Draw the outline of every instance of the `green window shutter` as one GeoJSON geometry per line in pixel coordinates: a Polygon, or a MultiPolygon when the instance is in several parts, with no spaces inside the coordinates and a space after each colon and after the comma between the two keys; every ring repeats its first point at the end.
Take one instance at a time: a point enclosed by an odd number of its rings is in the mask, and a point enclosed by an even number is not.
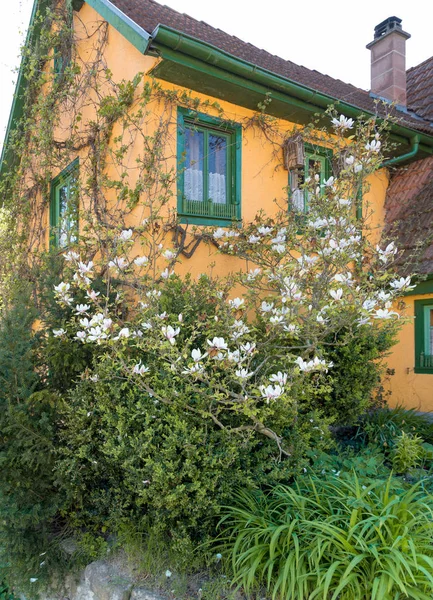
{"type": "Polygon", "coordinates": [[[415,373],[428,373],[433,374],[433,298],[426,300],[419,300],[415,301],[415,373]]]}
{"type": "Polygon", "coordinates": [[[309,210],[309,200],[307,191],[299,189],[305,181],[305,177],[309,177],[312,171],[319,174],[321,184],[331,176],[332,170],[331,162],[332,160],[332,150],[325,148],[320,148],[314,147],[309,144],[305,144],[304,153],[304,164],[303,168],[289,169],[289,208],[297,213],[307,215],[309,210]]]}
{"type": "Polygon", "coordinates": [[[73,243],[77,240],[78,230],[78,187],[79,161],[77,158],[57,176],[51,181],[50,206],[50,246],[61,248],[66,247],[73,243]]]}
{"type": "Polygon", "coordinates": [[[181,223],[188,223],[200,225],[228,225],[241,219],[241,126],[230,124],[210,116],[179,108],[178,115],[178,141],[177,146],[178,168],[178,212],[181,223]]]}

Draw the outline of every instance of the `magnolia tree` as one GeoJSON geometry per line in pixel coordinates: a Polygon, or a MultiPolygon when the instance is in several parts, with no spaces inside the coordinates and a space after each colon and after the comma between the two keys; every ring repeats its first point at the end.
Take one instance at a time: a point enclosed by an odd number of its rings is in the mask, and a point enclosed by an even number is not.
{"type": "MultiPolygon", "coordinates": [[[[302,132],[307,141],[333,148],[334,175],[323,181],[314,169],[306,173],[301,187],[308,202],[307,214],[277,207],[272,217],[262,211],[251,224],[208,230],[206,238],[222,252],[243,261],[238,272],[220,280],[203,274],[196,283],[176,275],[176,268],[180,258],[178,248],[168,248],[163,238],[156,243],[148,233],[155,229],[147,218],[139,228],[119,229],[107,255],[95,254],[92,261],[79,247],[64,254],[66,277],[54,287],[57,303],[65,309],[66,318],[49,334],[60,342],[67,339],[97,348],[99,358],[84,374],[95,387],[113,376],[130,382],[147,400],[156,420],[160,407],[177,407],[234,436],[262,436],[274,442],[277,457],[291,457],[295,451],[289,428],[306,406],[312,411],[332,385],[334,365],[329,357],[332,350],[360,336],[397,331],[400,319],[395,299],[410,288],[410,278],[397,277],[393,267],[398,249],[393,244],[375,245],[369,226],[372,211],[364,204],[360,215],[360,190],[367,191],[368,177],[381,166],[385,124],[372,119],[355,124],[351,119],[331,113],[332,136],[311,126],[302,132]],[[140,244],[144,252],[138,255],[133,250],[140,244]],[[110,369],[100,367],[109,361],[110,369]]],[[[309,419],[312,445],[327,437],[326,426],[314,417],[309,419]]]]}

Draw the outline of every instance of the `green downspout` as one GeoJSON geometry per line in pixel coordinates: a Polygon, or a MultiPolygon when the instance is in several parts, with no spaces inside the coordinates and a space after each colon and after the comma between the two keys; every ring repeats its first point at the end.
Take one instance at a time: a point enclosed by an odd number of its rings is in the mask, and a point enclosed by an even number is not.
{"type": "Polygon", "coordinates": [[[385,161],[381,165],[385,167],[394,165],[402,162],[413,157],[418,153],[420,144],[420,136],[416,135],[411,138],[411,146],[412,144],[411,150],[407,153],[393,158],[385,161]]]}

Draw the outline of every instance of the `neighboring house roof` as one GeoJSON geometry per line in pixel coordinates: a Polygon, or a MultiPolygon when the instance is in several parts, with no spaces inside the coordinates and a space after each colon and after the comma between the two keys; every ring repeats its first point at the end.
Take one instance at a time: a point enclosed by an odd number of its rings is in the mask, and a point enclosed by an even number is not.
{"type": "Polygon", "coordinates": [[[402,273],[408,274],[413,271],[425,274],[433,274],[433,156],[397,169],[392,178],[387,193],[385,206],[386,218],[385,235],[396,239],[399,249],[403,251],[399,261],[403,268],[402,273]]]}
{"type": "MultiPolygon", "coordinates": [[[[160,25],[164,25],[207,43],[229,54],[307,87],[375,114],[376,110],[375,98],[369,92],[339,80],[281,58],[256,47],[207,24],[152,0],[110,0],[117,8],[150,34],[160,25]]],[[[421,115],[413,116],[401,111],[394,111],[394,115],[404,124],[409,127],[432,134],[433,130],[429,123],[425,123],[421,115]]]]}
{"type": "Polygon", "coordinates": [[[433,56],[420,64],[412,68],[407,71],[407,96],[408,108],[426,120],[433,122],[433,56]]]}

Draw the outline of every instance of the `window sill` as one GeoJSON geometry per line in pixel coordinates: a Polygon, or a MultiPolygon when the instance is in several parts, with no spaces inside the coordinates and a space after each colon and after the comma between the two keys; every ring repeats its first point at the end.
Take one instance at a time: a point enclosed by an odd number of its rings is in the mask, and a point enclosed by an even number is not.
{"type": "Polygon", "coordinates": [[[180,224],[185,224],[207,226],[220,226],[229,228],[239,226],[241,220],[236,220],[220,218],[200,216],[184,215],[178,213],[179,221],[180,224]]]}
{"type": "Polygon", "coordinates": [[[419,374],[432,374],[433,376],[433,368],[427,368],[415,367],[414,369],[414,373],[419,374]]]}

